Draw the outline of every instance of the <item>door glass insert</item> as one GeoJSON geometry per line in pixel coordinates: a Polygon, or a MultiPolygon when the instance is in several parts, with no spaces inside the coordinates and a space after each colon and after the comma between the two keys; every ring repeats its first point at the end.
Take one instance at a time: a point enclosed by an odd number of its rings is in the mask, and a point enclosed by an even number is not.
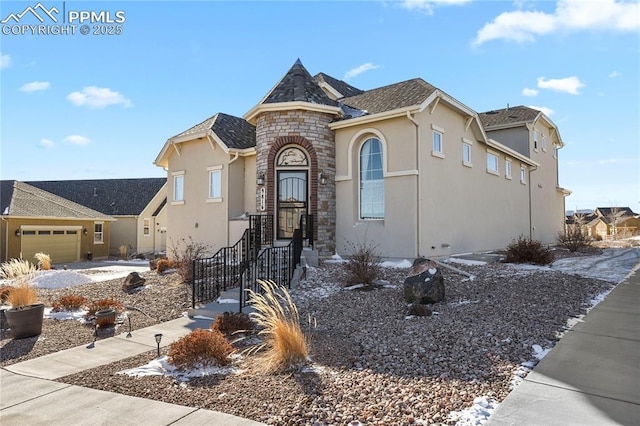
{"type": "Polygon", "coordinates": [[[278,178],[277,219],[278,239],[288,239],[292,238],[294,230],[298,227],[299,221],[301,215],[307,214],[307,171],[278,171],[278,178]]]}

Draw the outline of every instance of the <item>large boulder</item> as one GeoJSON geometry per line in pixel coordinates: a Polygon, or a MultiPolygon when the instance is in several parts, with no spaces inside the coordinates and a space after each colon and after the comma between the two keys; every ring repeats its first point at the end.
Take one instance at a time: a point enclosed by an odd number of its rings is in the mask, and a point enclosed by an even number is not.
{"type": "Polygon", "coordinates": [[[440,302],[445,300],[445,292],[444,279],[441,271],[437,264],[432,260],[422,257],[414,260],[411,270],[404,281],[404,296],[407,303],[431,304],[440,302]]]}
{"type": "Polygon", "coordinates": [[[145,284],[145,279],[140,276],[137,272],[130,272],[124,280],[122,287],[123,291],[130,293],[136,291],[145,284]]]}

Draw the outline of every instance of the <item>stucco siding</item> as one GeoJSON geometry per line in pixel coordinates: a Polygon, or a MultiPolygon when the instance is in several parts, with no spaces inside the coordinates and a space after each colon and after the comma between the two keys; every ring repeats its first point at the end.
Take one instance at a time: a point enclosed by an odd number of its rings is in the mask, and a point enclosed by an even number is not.
{"type": "Polygon", "coordinates": [[[133,216],[117,216],[117,221],[111,225],[111,234],[109,254],[115,256],[119,256],[119,247],[122,245],[126,245],[129,253],[137,251],[138,247],[137,237],[137,217],[133,216]]]}
{"type": "Polygon", "coordinates": [[[191,237],[194,242],[206,244],[214,251],[227,245],[228,225],[228,163],[229,157],[218,145],[214,150],[207,140],[202,139],[191,141],[179,144],[180,155],[174,150],[169,156],[167,221],[171,224],[167,229],[167,247],[168,251],[177,245],[180,239],[191,237]],[[221,166],[222,192],[221,201],[214,201],[208,200],[209,186],[209,168],[214,166],[221,166]],[[184,201],[174,201],[174,177],[177,173],[184,173],[184,201]]]}

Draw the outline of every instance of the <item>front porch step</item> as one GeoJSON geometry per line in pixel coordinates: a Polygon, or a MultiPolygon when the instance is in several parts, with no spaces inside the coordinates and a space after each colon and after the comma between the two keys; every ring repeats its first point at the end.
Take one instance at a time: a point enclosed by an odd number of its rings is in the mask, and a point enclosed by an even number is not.
{"type": "Polygon", "coordinates": [[[304,247],[301,255],[301,259],[300,264],[304,266],[318,267],[319,262],[318,260],[319,258],[318,251],[310,247],[304,247]],[[304,256],[305,261],[302,260],[304,256]],[[306,260],[306,265],[305,263],[306,260]]]}

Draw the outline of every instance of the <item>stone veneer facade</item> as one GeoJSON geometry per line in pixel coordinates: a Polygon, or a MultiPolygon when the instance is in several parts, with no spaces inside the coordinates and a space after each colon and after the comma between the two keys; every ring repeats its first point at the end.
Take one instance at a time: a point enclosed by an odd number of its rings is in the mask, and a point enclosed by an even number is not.
{"type": "MultiPolygon", "coordinates": [[[[275,161],[280,150],[286,146],[298,146],[308,153],[310,158],[309,187],[309,214],[313,214],[315,221],[314,235],[316,248],[320,256],[325,257],[335,254],[336,240],[335,230],[336,226],[335,173],[335,134],[327,125],[333,121],[334,116],[327,113],[299,109],[295,110],[264,112],[257,117],[256,127],[257,175],[264,174],[266,191],[266,213],[275,214],[275,161]],[[319,184],[319,176],[322,171],[328,179],[325,185],[319,184]]],[[[260,211],[260,187],[257,191],[257,210],[260,211]]]]}

